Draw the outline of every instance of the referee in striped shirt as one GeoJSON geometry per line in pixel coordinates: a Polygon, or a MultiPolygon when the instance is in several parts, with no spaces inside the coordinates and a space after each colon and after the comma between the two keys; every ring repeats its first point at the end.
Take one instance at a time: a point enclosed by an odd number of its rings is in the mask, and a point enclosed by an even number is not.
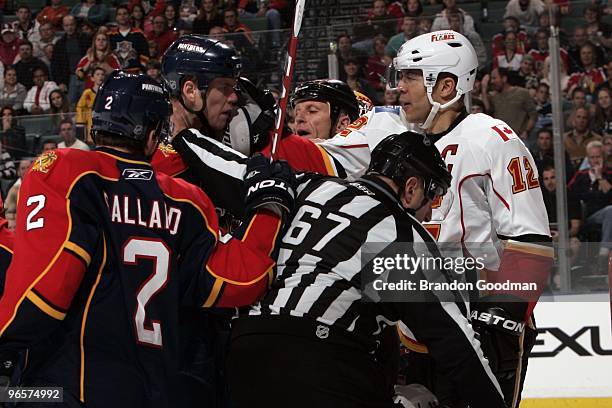
{"type": "MultiPolygon", "coordinates": [[[[277,256],[277,278],[269,291],[261,301],[246,310],[234,321],[227,368],[234,407],[391,407],[392,403],[387,380],[388,366],[383,360],[398,352],[396,348],[382,349],[383,340],[381,334],[401,320],[419,341],[427,346],[438,370],[450,378],[455,392],[473,408],[490,408],[505,407],[502,393],[465,315],[465,304],[440,298],[433,292],[422,293],[427,302],[365,302],[361,252],[367,243],[389,244],[399,242],[428,245],[432,256],[440,256],[433,240],[419,223],[431,210],[431,201],[438,195],[443,195],[450,184],[450,176],[436,148],[419,134],[408,132],[388,137],[374,149],[369,169],[364,177],[354,182],[315,175],[303,175],[297,189],[296,205],[277,256]]],[[[446,279],[442,271],[418,271],[415,276],[429,280],[446,279]]]]}

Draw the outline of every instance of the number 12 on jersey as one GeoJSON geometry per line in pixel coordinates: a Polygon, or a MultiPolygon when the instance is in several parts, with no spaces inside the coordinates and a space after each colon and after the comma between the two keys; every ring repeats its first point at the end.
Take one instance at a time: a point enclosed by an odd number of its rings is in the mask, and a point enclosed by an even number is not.
{"type": "Polygon", "coordinates": [[[539,183],[534,173],[534,168],[526,155],[521,158],[517,157],[512,158],[506,168],[513,178],[512,193],[515,194],[522,192],[528,189],[539,188],[539,183]],[[525,171],[524,173],[521,164],[521,160],[523,163],[525,171]]]}

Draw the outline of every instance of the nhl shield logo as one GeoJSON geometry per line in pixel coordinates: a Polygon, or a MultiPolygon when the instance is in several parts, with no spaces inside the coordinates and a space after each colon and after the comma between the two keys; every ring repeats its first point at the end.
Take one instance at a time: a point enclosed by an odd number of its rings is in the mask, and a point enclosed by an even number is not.
{"type": "Polygon", "coordinates": [[[325,339],[328,338],[329,334],[329,327],[321,325],[318,325],[316,328],[316,336],[321,339],[325,339]]]}
{"type": "Polygon", "coordinates": [[[39,156],[33,163],[31,169],[33,171],[38,171],[44,173],[48,173],[49,169],[57,159],[57,154],[53,151],[47,151],[39,156]]]}

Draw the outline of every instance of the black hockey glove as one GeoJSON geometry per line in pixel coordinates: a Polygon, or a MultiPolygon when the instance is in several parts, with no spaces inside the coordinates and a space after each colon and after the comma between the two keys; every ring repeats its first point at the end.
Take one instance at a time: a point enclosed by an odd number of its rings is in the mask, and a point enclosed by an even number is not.
{"type": "Polygon", "coordinates": [[[521,357],[521,336],[525,329],[526,324],[524,320],[524,305],[520,302],[497,301],[496,297],[501,297],[501,295],[484,296],[479,302],[472,304],[471,318],[474,329],[480,335],[481,346],[494,374],[501,380],[507,380],[514,377],[521,357]]]}
{"type": "Polygon", "coordinates": [[[294,172],[285,161],[275,161],[270,164],[270,159],[258,153],[248,159],[246,173],[244,180],[245,211],[247,216],[257,209],[263,207],[271,210],[282,216],[288,215],[293,210],[295,193],[294,194],[295,176],[294,172]]]}
{"type": "Polygon", "coordinates": [[[275,127],[276,113],[276,102],[271,91],[266,89],[262,90],[258,89],[251,81],[243,77],[238,78],[240,88],[259,106],[261,112],[250,127],[250,138],[251,154],[260,151],[268,145],[270,132],[275,127]]]}

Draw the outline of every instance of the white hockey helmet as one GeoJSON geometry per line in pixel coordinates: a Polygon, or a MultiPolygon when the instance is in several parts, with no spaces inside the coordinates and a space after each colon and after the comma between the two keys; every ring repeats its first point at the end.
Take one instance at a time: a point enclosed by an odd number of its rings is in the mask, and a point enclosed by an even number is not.
{"type": "Polygon", "coordinates": [[[432,106],[430,113],[424,123],[420,124],[421,129],[429,128],[437,112],[450,106],[472,90],[474,85],[478,63],[476,52],[468,39],[460,33],[450,30],[443,30],[420,35],[406,42],[401,46],[388,71],[387,75],[388,87],[397,90],[402,71],[406,70],[417,69],[422,71],[423,79],[429,101],[432,106]],[[452,74],[457,77],[456,89],[457,93],[453,99],[443,105],[433,100],[432,94],[438,75],[443,72],[452,74]]]}

